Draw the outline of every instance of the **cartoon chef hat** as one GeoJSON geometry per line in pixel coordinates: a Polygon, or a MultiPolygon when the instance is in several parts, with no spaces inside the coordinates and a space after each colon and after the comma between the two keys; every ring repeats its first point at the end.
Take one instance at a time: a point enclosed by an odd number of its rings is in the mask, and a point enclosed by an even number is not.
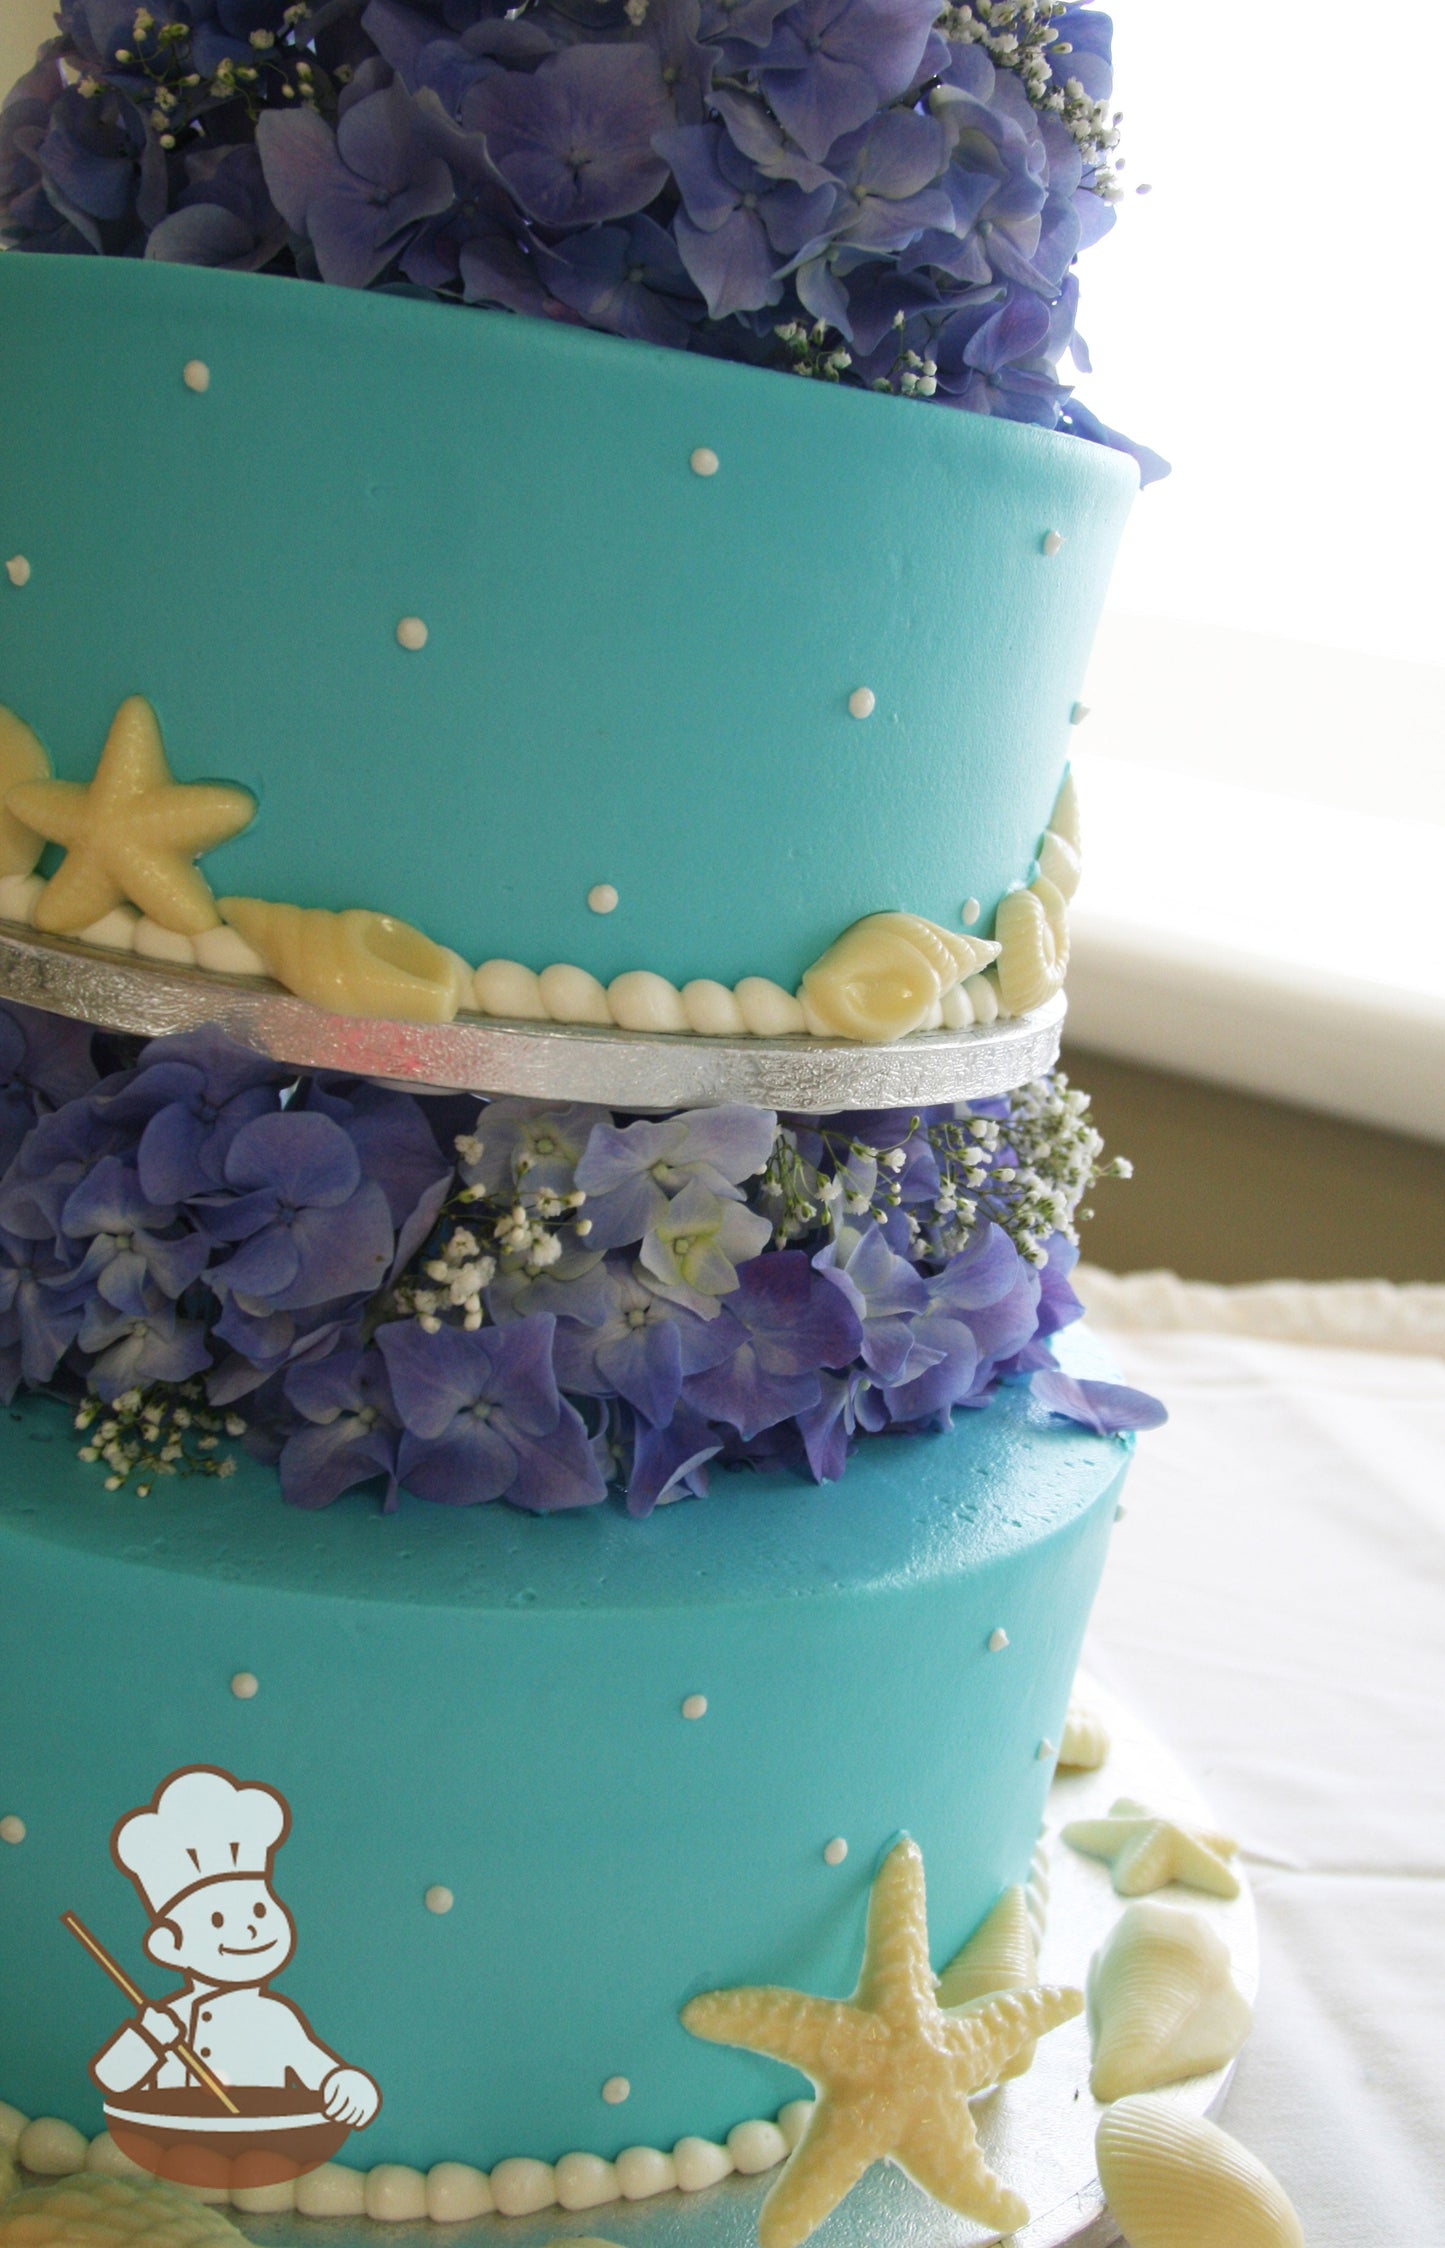
{"type": "Polygon", "coordinates": [[[148,1806],[125,1815],[112,1832],[111,1847],[116,1864],[130,1877],[155,1921],[162,1919],[190,1891],[220,1879],[269,1877],[272,1855],[289,1831],[289,1810],[283,1798],[265,1785],[240,1783],[222,1769],[193,1766],[167,1777],[148,1806]]]}

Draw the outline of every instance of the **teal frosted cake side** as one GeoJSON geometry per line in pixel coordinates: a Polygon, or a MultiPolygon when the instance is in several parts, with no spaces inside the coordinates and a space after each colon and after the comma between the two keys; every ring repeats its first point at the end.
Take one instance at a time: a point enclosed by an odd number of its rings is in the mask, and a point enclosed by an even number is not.
{"type": "Polygon", "coordinates": [[[255,820],[205,858],[211,889],[302,908],[367,908],[414,925],[473,967],[495,957],[537,972],[564,963],[603,982],[639,969],[681,985],[762,977],[792,995],[806,969],[859,917],[900,910],[987,939],[1004,894],[1030,882],[1061,784],[1090,642],[1137,471],[1123,455],[1029,426],[796,380],[559,326],[237,274],[131,261],[9,256],[0,262],[0,550],[26,563],[25,584],[0,583],[0,701],[34,732],[61,778],[89,781],[117,707],[139,695],[154,707],[175,779],[234,783],[255,798],[255,820]]]}

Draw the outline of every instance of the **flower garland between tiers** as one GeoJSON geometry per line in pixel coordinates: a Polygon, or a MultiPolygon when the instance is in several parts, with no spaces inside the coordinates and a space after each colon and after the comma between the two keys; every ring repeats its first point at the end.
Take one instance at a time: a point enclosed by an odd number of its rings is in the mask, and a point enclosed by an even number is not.
{"type": "Polygon", "coordinates": [[[362,1079],[296,1074],[206,1031],[140,1045],[18,1007],[0,1008],[0,1383],[72,1394],[84,1458],[105,1467],[108,1489],[182,1471],[228,1474],[227,1437],[275,1463],[288,1501],[319,1508],[360,1484],[458,1506],[500,1498],[534,1512],[595,1504],[616,1488],[638,1516],[666,1498],[705,1493],[710,1465],[781,1464],[819,1481],[837,1479],[858,1436],[946,1427],[954,1409],[984,1406],[1002,1382],[1028,1379],[1047,1408],[1102,1433],[1154,1425],[1163,1411],[1140,1393],[1062,1374],[1046,1340],[1081,1311],[1068,1282],[1085,1193],[1128,1165],[1104,1164],[1085,1100],[1059,1075],[973,1107],[806,1120],[737,1105],[632,1121],[592,1107],[457,1096],[421,1098],[362,1079]]]}

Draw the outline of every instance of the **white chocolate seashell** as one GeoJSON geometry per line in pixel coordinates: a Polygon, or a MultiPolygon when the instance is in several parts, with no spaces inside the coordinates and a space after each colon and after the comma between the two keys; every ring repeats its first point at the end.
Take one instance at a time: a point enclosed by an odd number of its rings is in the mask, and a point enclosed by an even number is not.
{"type": "Polygon", "coordinates": [[[37,902],[45,887],[43,879],[37,874],[16,874],[0,876],[0,918],[26,925],[32,925],[37,902]]]}
{"type": "Polygon", "coordinates": [[[1087,2006],[1093,2056],[1090,2085],[1096,2100],[1109,2102],[1213,2071],[1234,2058],[1249,2032],[1253,2012],[1233,1981],[1228,1947],[1201,1914],[1152,1901],[1131,1903],[1089,1965],[1087,2006]]]}
{"type": "Polygon", "coordinates": [[[167,930],[143,914],[135,925],[134,948],[138,956],[172,964],[193,966],[198,963],[194,941],[184,933],[167,930]]]}
{"type": "Polygon", "coordinates": [[[517,962],[495,959],[483,963],[475,972],[472,982],[473,998],[477,1009],[484,1014],[519,1020],[551,1020],[541,994],[540,980],[534,972],[517,962]]]}
{"type": "Polygon", "coordinates": [[[86,2173],[57,2184],[28,2189],[0,2204],[0,2248],[242,2248],[241,2237],[226,2217],[199,2202],[195,2195],[147,2178],[139,2180],[86,2173]]]}
{"type": "Polygon", "coordinates": [[[680,993],[668,980],[648,970],[635,970],[619,975],[608,985],[608,998],[613,1020],[619,1027],[634,1031],[654,1033],[686,1032],[690,1027],[680,993]]]}
{"type": "Polygon", "coordinates": [[[794,996],[769,979],[754,976],[744,978],[734,987],[734,994],[748,1034],[768,1038],[804,1034],[806,1025],[802,1006],[794,996]]]}
{"type": "Polygon", "coordinates": [[[1076,848],[1051,828],[1045,832],[1038,855],[1040,873],[1052,882],[1066,901],[1071,900],[1077,891],[1082,871],[1081,857],[1076,848]]]}
{"type": "MultiPolygon", "coordinates": [[[[1024,1888],[1016,1884],[1004,1891],[997,1904],[939,1977],[938,2002],[942,2009],[963,2006],[1001,1991],[1034,1987],[1039,1981],[1037,1951],[1024,1888]]],[[[1001,2072],[1004,2080],[1024,2074],[1032,2063],[1036,2047],[1033,2041],[1022,2048],[1001,2072]]]]}
{"type": "Polygon", "coordinates": [[[1012,1015],[1026,1014],[1046,1003],[1063,986],[1069,955],[1067,902],[1053,883],[1041,874],[1030,888],[1013,891],[1002,900],[994,922],[1001,949],[997,970],[1002,1011],[1012,1015]]]}
{"type": "Polygon", "coordinates": [[[203,932],[193,940],[197,965],[211,972],[258,977],[267,975],[266,963],[259,953],[242,938],[239,932],[222,923],[217,928],[203,932]]]}
{"type": "Polygon", "coordinates": [[[229,898],[219,902],[221,916],[262,957],[272,978],[308,1002],[343,1015],[436,1023],[452,1021],[463,998],[455,960],[416,929],[390,917],[356,908],[337,913],[242,898],[229,898]]]}
{"type": "Polygon", "coordinates": [[[874,914],[852,925],[805,974],[802,985],[813,1013],[829,1034],[874,1043],[888,1042],[921,1028],[933,1007],[958,981],[986,967],[1000,948],[990,941],[956,934],[923,918],[903,913],[874,914]]]}
{"type": "Polygon", "coordinates": [[[1052,1884],[1048,1845],[1041,1835],[1032,1855],[1026,1887],[1026,1901],[1029,1920],[1036,1946],[1042,1943],[1047,1926],[1052,1884]]]}
{"type": "Polygon", "coordinates": [[[690,1027],[698,1036],[745,1036],[748,1027],[737,999],[729,987],[710,979],[697,979],[685,984],[680,994],[690,1027]]]}
{"type": "Polygon", "coordinates": [[[1254,2156],[1212,2123],[1160,2098],[1141,2097],[1124,2100],[1104,2114],[1095,2137],[1098,2173],[1111,2213],[1133,2248],[1305,2248],[1299,2218],[1278,2182],[1254,2156]]]}
{"type": "Polygon", "coordinates": [[[50,759],[34,732],[9,708],[0,707],[0,876],[24,876],[32,874],[44,847],[43,838],[9,809],[6,800],[12,787],[51,776],[50,759]]]}
{"type": "Polygon", "coordinates": [[[1066,770],[1048,824],[1049,828],[1081,856],[1082,839],[1077,791],[1074,773],[1071,767],[1066,770]]]}
{"type": "Polygon", "coordinates": [[[612,1017],[606,989],[597,978],[581,968],[558,963],[545,969],[538,979],[541,1001],[550,1019],[566,1024],[611,1025],[612,1017]]]}
{"type": "Polygon", "coordinates": [[[1059,1752],[1059,1766],[1067,1769],[1092,1770],[1100,1768],[1108,1757],[1111,1742],[1107,1727],[1097,1713],[1079,1700],[1070,1699],[1059,1752]]]}

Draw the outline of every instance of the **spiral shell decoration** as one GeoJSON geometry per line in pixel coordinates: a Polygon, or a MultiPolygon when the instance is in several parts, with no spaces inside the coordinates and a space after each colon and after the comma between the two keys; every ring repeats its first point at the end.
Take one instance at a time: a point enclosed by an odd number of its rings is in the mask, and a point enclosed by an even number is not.
{"type": "Polygon", "coordinates": [[[1250,2029],[1252,2009],[1233,1981],[1228,1947],[1201,1914],[1151,1901],[1129,1905],[1089,1965],[1087,2003],[1093,2055],[1091,2090],[1104,2103],[1151,2090],[1220,2068],[1236,2056],[1250,2029]]]}
{"type": "Polygon", "coordinates": [[[470,996],[470,979],[463,963],[406,923],[361,908],[337,913],[241,898],[219,900],[220,915],[262,959],[271,977],[301,998],[337,1014],[433,1023],[449,1022],[470,996]]]}
{"type": "Polygon", "coordinates": [[[1106,1762],[1111,1746],[1110,1734],[1101,1717],[1090,1706],[1071,1698],[1062,1734],[1058,1760],[1060,1768],[1079,1770],[1096,1770],[1106,1762]]]}
{"type": "Polygon", "coordinates": [[[1111,2213],[1133,2248],[1304,2248],[1304,2231],[1292,2204],[1270,2172],[1238,2143],[1208,2120],[1191,2115],[1162,2098],[1140,2097],[1123,2100],[1102,2117],[1095,2140],[1098,2173],[1111,2213]]]}
{"type": "Polygon", "coordinates": [[[33,731],[9,708],[0,707],[0,877],[31,875],[44,847],[43,838],[9,809],[6,800],[11,789],[25,782],[49,778],[51,770],[48,755],[33,731]]]}
{"type": "Polygon", "coordinates": [[[151,2180],[81,2174],[60,2184],[26,2190],[0,2205],[0,2248],[244,2248],[238,2231],[218,2211],[151,2180]]]}
{"type": "Polygon", "coordinates": [[[921,917],[896,912],[871,915],[853,924],[803,976],[801,996],[812,1026],[825,1034],[872,1043],[889,1042],[922,1028],[953,986],[989,965],[1000,948],[993,942],[952,933],[921,917]]]}
{"type": "MultiPolygon", "coordinates": [[[[1039,1981],[1037,1951],[1024,1887],[1016,1885],[1005,1890],[996,1906],[939,1976],[938,2003],[945,2011],[1003,1991],[1034,1987],[1039,1981]]],[[[1002,2079],[1024,2075],[1032,2063],[1037,2044],[1030,2042],[1001,2070],[1002,2079]]]]}
{"type": "Polygon", "coordinates": [[[1010,1015],[1026,1014],[1047,1003],[1063,986],[1069,958],[1068,904],[1056,886],[1042,873],[1029,888],[1012,891],[1001,902],[994,922],[1001,949],[997,971],[1002,1009],[1010,1015]]]}

